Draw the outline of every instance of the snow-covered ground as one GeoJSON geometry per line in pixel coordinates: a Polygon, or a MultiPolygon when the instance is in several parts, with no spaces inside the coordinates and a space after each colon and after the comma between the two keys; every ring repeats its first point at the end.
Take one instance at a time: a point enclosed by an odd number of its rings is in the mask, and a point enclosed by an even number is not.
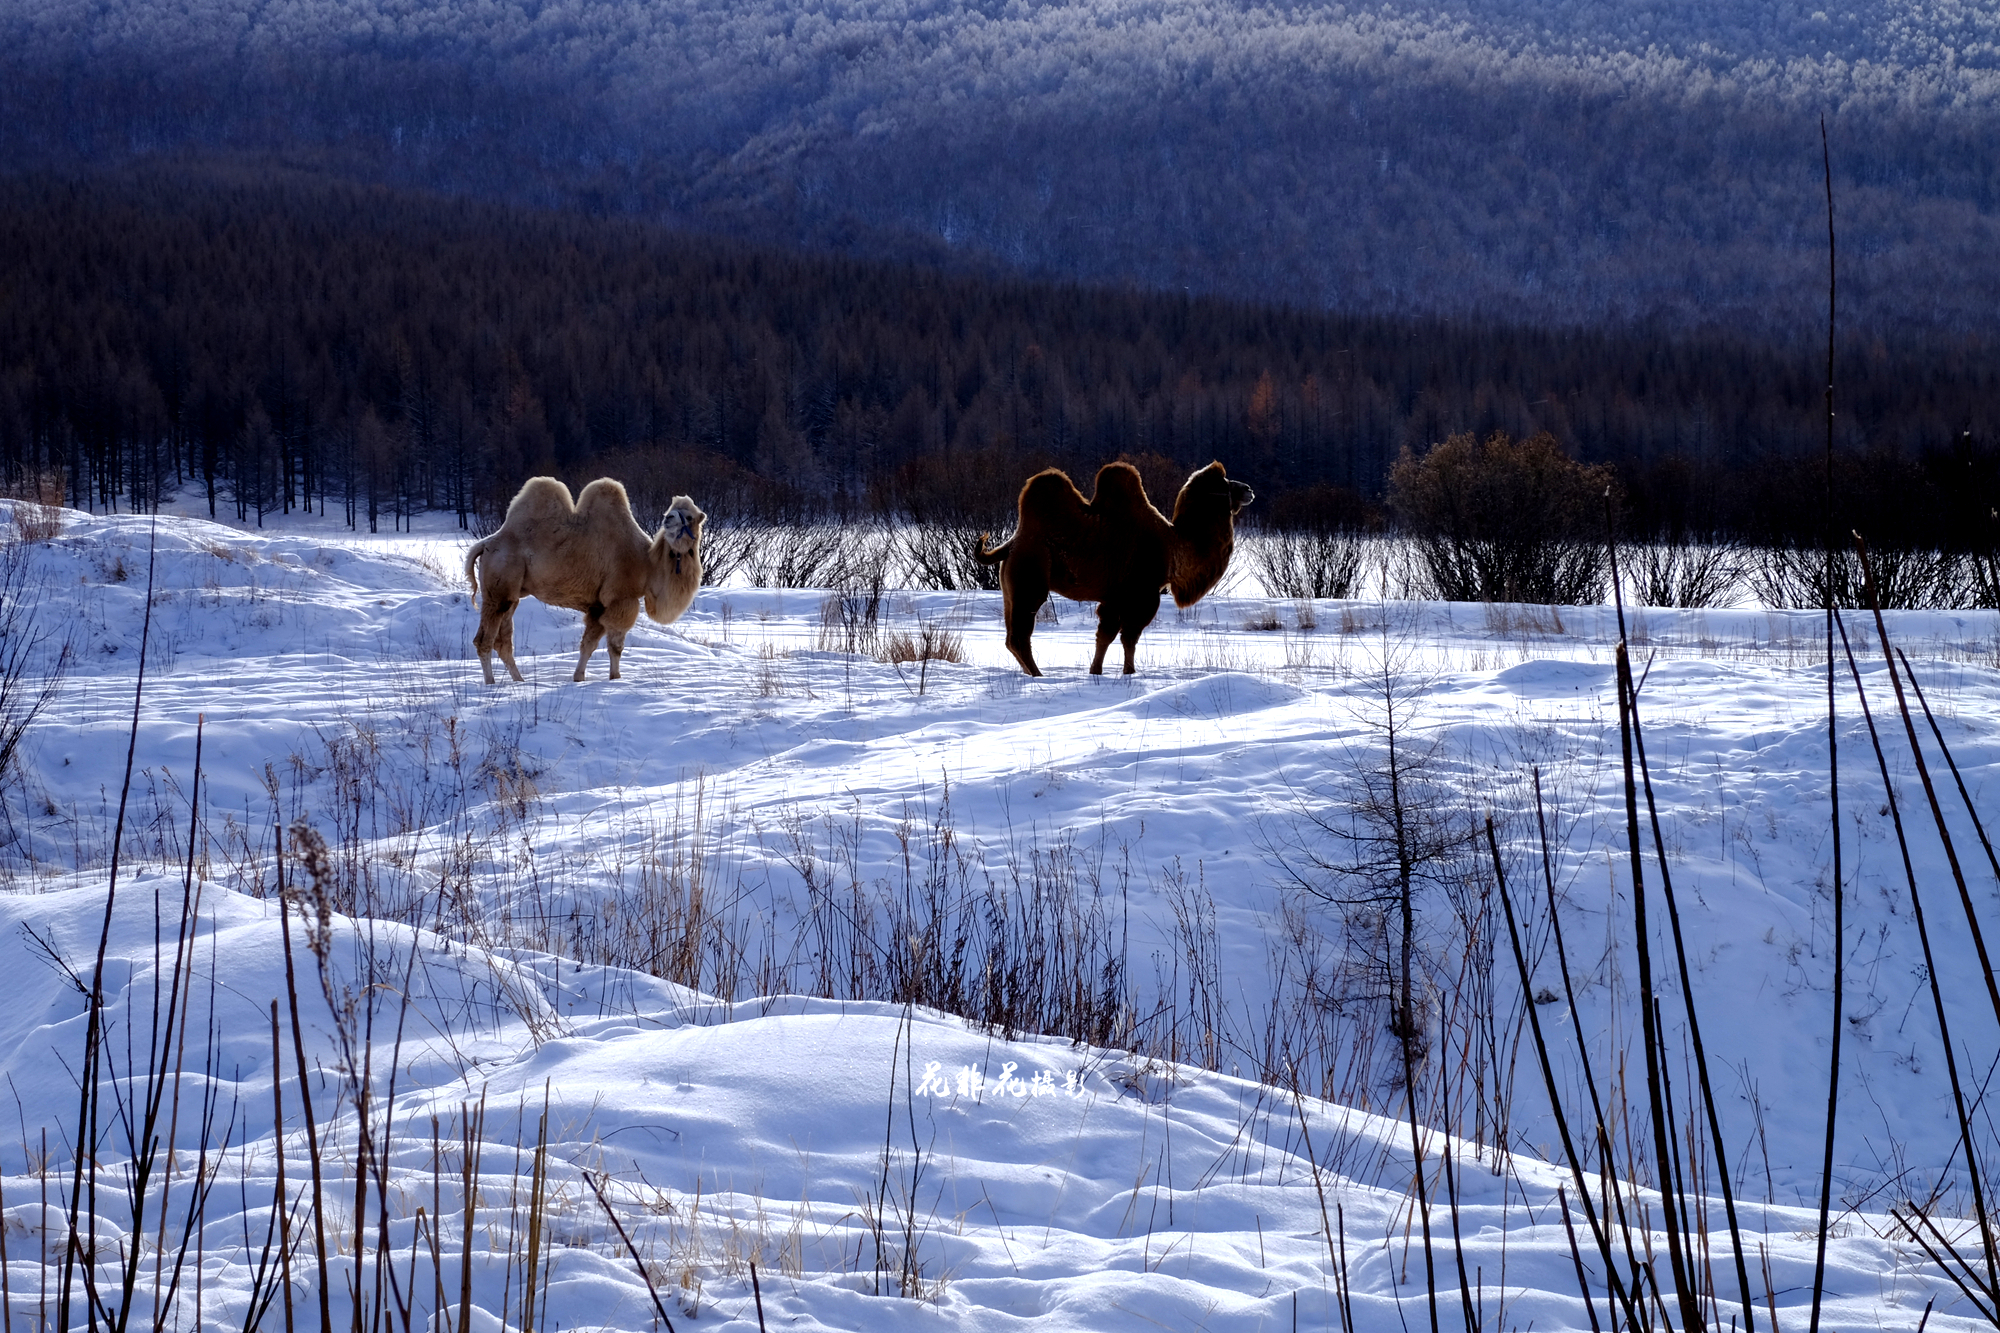
{"type": "MultiPolygon", "coordinates": [[[[469,1253],[475,1328],[519,1327],[533,1232],[541,1327],[653,1328],[654,1303],[584,1172],[600,1182],[678,1327],[758,1327],[747,1264],[756,1260],[770,1328],[1338,1329],[1343,1282],[1357,1330],[1430,1326],[1407,1122],[1369,952],[1373,917],[1322,864],[1357,860],[1351,814],[1386,759],[1385,702],[1419,791],[1451,834],[1494,816],[1573,1125],[1588,1103],[1548,916],[1530,773],[1542,775],[1574,1002],[1623,1165],[1651,1186],[1608,609],[1211,599],[1148,630],[1134,678],[1087,676],[1092,609],[1063,601],[1035,637],[1047,679],[1024,679],[1002,647],[997,595],[889,591],[870,626],[810,590],[706,589],[677,625],[634,630],[620,681],[571,682],[579,617],[527,604],[516,621],[524,685],[482,685],[456,533],[370,538],[299,524],[260,533],[163,518],[116,913],[108,937],[99,1288],[125,1252],[127,1123],[172,965],[200,737],[195,933],[177,1116],[158,1122],[179,1174],[145,1219],[142,1323],[186,1248],[172,1322],[244,1326],[283,1151],[298,1317],[317,1320],[307,1145],[277,904],[276,830],[303,823],[326,844],[316,867],[286,838],[300,1023],[323,1166],[333,1317],[345,1327],[352,1279],[368,1303],[455,1328],[469,1253]],[[1056,1016],[1118,1040],[1084,1045],[895,1002],[958,946],[963,1009],[1056,1016]],[[355,1257],[356,1097],[366,1051],[374,1135],[391,1135],[355,1257]],[[963,660],[897,665],[854,651],[923,632],[956,636],[963,660]],[[464,1133],[483,1099],[472,1244],[464,1244],[464,1133]],[[1080,977],[1116,996],[1115,1015],[1051,995],[1080,977]],[[198,1178],[213,1180],[191,1249],[177,1231],[198,1178]],[[1289,1054],[1306,1095],[1260,1080],[1289,1054]],[[273,1135],[273,1002],[285,1133],[273,1135]],[[531,1223],[536,1137],[547,1137],[538,1226],[531,1223]],[[395,1283],[376,1296],[384,1234],[395,1283]]],[[[1811,1283],[1829,1039],[1833,907],[1818,614],[1630,611],[1653,774],[1760,1321],[1804,1328],[1811,1283]]],[[[0,1058],[19,1131],[0,1130],[9,1294],[15,1319],[54,1318],[87,1006],[125,773],[148,575],[149,520],[68,513],[60,536],[23,548],[39,626],[71,637],[75,669],[26,738],[9,805],[0,1058]]],[[[1608,1319],[1602,1273],[1561,1154],[1481,843],[1441,851],[1418,901],[1429,1051],[1421,1078],[1440,1317],[1458,1327],[1461,1273],[1481,1329],[1589,1329],[1576,1263],[1608,1319]]],[[[1969,1209],[1937,1022],[1885,793],[1848,683],[1840,705],[1849,981],[1826,1325],[1871,1328],[1976,1326],[1971,1305],[1892,1224],[1890,1206],[1937,1191],[1940,1225],[1969,1209]]],[[[1989,1087],[2000,1037],[1866,616],[1847,618],[1906,821],[1968,1096],[1989,1087]]],[[[2000,810],[2000,621],[1991,611],[1890,615],[1982,817],[2000,810]]],[[[1975,909],[1993,927],[1998,887],[1933,746],[1975,909]]],[[[1703,1212],[1719,1325],[1742,1312],[1719,1201],[1703,1212]]],[[[1655,964],[1672,1049],[1685,1049],[1680,993],[1651,864],[1655,964]]],[[[1685,1140],[1693,1056],[1670,1071],[1685,1140]]]]}

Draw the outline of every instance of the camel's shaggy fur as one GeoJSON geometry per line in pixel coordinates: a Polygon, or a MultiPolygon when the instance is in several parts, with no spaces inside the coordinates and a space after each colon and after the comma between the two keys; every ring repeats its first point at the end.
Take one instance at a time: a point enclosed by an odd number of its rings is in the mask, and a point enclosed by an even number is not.
{"type": "Polygon", "coordinates": [[[1179,492],[1171,521],[1149,503],[1137,470],[1125,463],[1106,464],[1097,474],[1094,497],[1087,502],[1065,473],[1053,467],[1030,478],[1020,494],[1017,530],[1002,546],[988,550],[983,534],[975,554],[982,564],[1000,563],[1007,645],[1029,676],[1041,676],[1030,643],[1035,617],[1051,591],[1101,605],[1091,674],[1100,674],[1112,638],[1122,638],[1125,674],[1133,673],[1137,639],[1157,613],[1161,593],[1171,588],[1178,606],[1191,606],[1222,578],[1233,551],[1233,518],[1255,495],[1247,485],[1227,479],[1222,463],[1216,462],[1194,473],[1179,492]]]}
{"type": "Polygon", "coordinates": [[[573,505],[568,487],[553,477],[536,477],[526,482],[511,503],[501,529],[471,547],[466,559],[466,574],[481,598],[481,618],[475,641],[488,685],[496,682],[491,657],[497,651],[515,682],[523,679],[513,657],[513,614],[521,599],[532,595],[547,604],[582,611],[586,618],[574,680],[583,682],[588,662],[600,639],[607,639],[611,679],[618,680],[625,636],[636,621],[642,599],[649,619],[670,624],[690,606],[702,577],[699,547],[705,514],[687,496],[675,496],[657,534],[650,536],[635,522],[624,486],[616,480],[600,479],[585,486],[573,505]]]}

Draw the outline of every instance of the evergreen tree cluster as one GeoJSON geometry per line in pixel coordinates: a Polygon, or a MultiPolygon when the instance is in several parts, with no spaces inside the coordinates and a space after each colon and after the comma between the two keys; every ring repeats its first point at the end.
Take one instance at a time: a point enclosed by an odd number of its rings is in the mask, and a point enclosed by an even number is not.
{"type": "MultiPolygon", "coordinates": [[[[1135,457],[1160,504],[1187,470],[1217,458],[1260,491],[1259,515],[1292,526],[1363,522],[1398,456],[1461,434],[1553,435],[1575,457],[1616,468],[1635,526],[1663,530],[1819,533],[1816,477],[1823,435],[1823,353],[1732,334],[1630,326],[1589,331],[1362,316],[759,249],[642,224],[346,184],[260,165],[235,171],[209,167],[12,177],[0,199],[0,473],[17,488],[57,475],[73,504],[150,508],[167,488],[191,483],[243,520],[309,503],[375,529],[429,508],[489,521],[526,476],[624,477],[643,510],[682,490],[728,518],[864,511],[1003,526],[1023,477],[1049,463],[1086,475],[1104,460],[1135,457]]],[[[2000,363],[1991,339],[1942,334],[1892,344],[1851,325],[1838,360],[1839,441],[1850,492],[1878,527],[1891,512],[1915,532],[1980,522],[1994,493],[2000,363]]]]}
{"type": "Polygon", "coordinates": [[[1844,309],[1884,333],[1993,330],[2000,274],[2000,16],[1991,5],[1858,0],[1830,9],[1706,0],[1673,3],[1456,0],[1058,4],[952,0],[424,0],[176,0],[43,0],[0,7],[0,162],[63,169],[217,153],[268,153],[356,180],[634,216],[777,246],[889,258],[919,255],[1070,280],[1301,304],[1313,309],[1583,327],[1652,319],[1691,329],[1714,321],[1780,339],[1818,321],[1823,244],[1819,118],[1828,117],[1844,245],[1860,262],[1843,276],[1844,309]]]}

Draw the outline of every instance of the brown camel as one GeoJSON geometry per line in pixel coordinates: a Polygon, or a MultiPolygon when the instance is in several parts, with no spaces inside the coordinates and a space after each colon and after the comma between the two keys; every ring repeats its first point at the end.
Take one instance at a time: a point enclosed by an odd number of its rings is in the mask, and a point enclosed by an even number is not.
{"type": "Polygon", "coordinates": [[[1041,676],[1030,643],[1036,614],[1052,591],[1073,599],[1099,602],[1099,620],[1091,674],[1100,674],[1112,639],[1122,639],[1125,674],[1133,674],[1136,642],[1157,614],[1161,592],[1171,589],[1178,607],[1193,605],[1223,577],[1233,551],[1233,518],[1255,495],[1247,485],[1227,478],[1223,465],[1217,461],[1191,475],[1177,497],[1171,522],[1148,501],[1137,469],[1118,461],[1098,470],[1094,497],[1087,502],[1065,473],[1053,467],[1030,478],[1021,491],[1016,533],[998,548],[988,549],[983,534],[975,553],[981,564],[999,563],[1007,646],[1029,676],[1041,676]]]}
{"type": "Polygon", "coordinates": [[[619,679],[623,645],[643,603],[648,617],[663,625],[677,619],[690,605],[703,576],[699,550],[704,514],[687,496],[674,496],[657,535],[648,535],[634,519],[625,488],[616,480],[602,478],[585,486],[573,505],[568,487],[554,477],[536,477],[525,483],[510,505],[501,529],[471,547],[464,567],[474,589],[481,594],[481,621],[474,640],[488,685],[495,683],[492,659],[496,649],[514,681],[523,679],[513,657],[513,613],[522,598],[533,595],[547,604],[582,611],[586,618],[574,680],[581,682],[598,641],[608,638],[609,677],[619,679]]]}

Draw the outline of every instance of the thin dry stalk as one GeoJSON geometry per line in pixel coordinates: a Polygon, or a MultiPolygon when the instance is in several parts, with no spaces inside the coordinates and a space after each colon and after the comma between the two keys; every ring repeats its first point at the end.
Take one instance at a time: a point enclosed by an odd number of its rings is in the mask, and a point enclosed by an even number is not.
{"type": "MultiPolygon", "coordinates": [[[[1605,1267],[1609,1295],[1625,1307],[1628,1324],[1637,1328],[1637,1312],[1618,1277],[1606,1226],[1601,1225],[1591,1198],[1582,1160],[1570,1132],[1547,1042],[1539,1020],[1538,1006],[1533,1002],[1531,976],[1506,881],[1493,821],[1489,816],[1485,830],[1523,995],[1527,997],[1532,1038],[1543,1074],[1545,1087],[1567,1161],[1576,1184],[1592,1235],[1605,1267]]],[[[1539,810],[1540,790],[1538,773],[1534,776],[1539,810]]],[[[1587,1285],[1582,1290],[1587,1307],[1591,1303],[1587,1285]]],[[[1580,1256],[1577,1260],[1580,1284],[1583,1273],[1580,1256]]],[[[1565,1227],[1569,1226],[1566,1203],[1564,1211],[1565,1227]]],[[[1595,1329],[1596,1315],[1592,1306],[1591,1319],[1595,1329]]],[[[1570,984],[1564,967],[1565,987],[1570,984]]]]}
{"type": "MultiPolygon", "coordinates": [[[[1319,1163],[1311,1142],[1309,1126],[1298,1084],[1294,1075],[1292,1090],[1294,1102],[1322,1217],[1323,1233],[1328,1244],[1330,1263],[1338,1273],[1343,1268],[1341,1255],[1335,1248],[1334,1230],[1329,1214],[1324,1183],[1319,1163]]],[[[1343,1322],[1347,1333],[1352,1332],[1343,1322]]]]}
{"type": "Polygon", "coordinates": [[[1933,999],[1971,1192],[1988,1269],[1988,1286],[2000,1288],[1996,1280],[1995,1241],[1985,1202],[1981,1166],[1972,1129],[1924,909],[1893,780],[1862,684],[1856,661],[1841,618],[1836,611],[1836,623],[1884,784],[1884,790],[1903,863],[1914,917],[1925,959],[1925,973],[1933,999]]]}
{"type": "MultiPolygon", "coordinates": [[[[1639,972],[1642,1033],[1657,1177],[1662,1196],[1670,1262],[1685,1331],[1693,1333],[1705,1326],[1683,1243],[1684,1220],[1677,1200],[1681,1193],[1669,1131],[1670,1119],[1664,1091],[1664,1046],[1659,1027],[1651,960],[1638,805],[1638,783],[1632,719],[1634,683],[1624,628],[1622,598],[1615,598],[1620,632],[1616,653],[1619,716],[1629,859],[1634,903],[1633,939],[1639,972]]],[[[1612,584],[1616,589],[1615,542],[1612,584]]],[[[1607,528],[1611,495],[1606,491],[1607,528]]]]}
{"type": "Polygon", "coordinates": [[[468,1116],[465,1104],[461,1104],[463,1199],[463,1215],[458,1333],[470,1333],[472,1308],[472,1290],[474,1218],[478,1187],[479,1169],[486,1105],[486,1094],[483,1088],[477,1109],[468,1116]]]}
{"type": "MultiPolygon", "coordinates": [[[[1590,1290],[1587,1274],[1570,1217],[1565,1187],[1558,1185],[1558,1204],[1572,1256],[1579,1289],[1593,1333],[1601,1333],[1601,1326],[1598,1320],[1590,1290]]],[[[1610,1272],[1607,1264],[1607,1275],[1615,1281],[1615,1273],[1610,1272]]]]}
{"type": "Polygon", "coordinates": [[[531,1170],[527,1260],[524,1274],[520,1324],[523,1333],[534,1333],[535,1303],[545,1205],[548,1102],[551,1085],[545,1081],[545,1104],[540,1116],[531,1170]]]}
{"type": "Polygon", "coordinates": [[[313,1229],[317,1269],[316,1283],[322,1333],[330,1333],[333,1327],[328,1278],[328,1255],[326,1238],[322,1155],[311,1096],[310,1079],[297,996],[295,960],[289,926],[289,896],[286,891],[282,835],[274,829],[279,897],[279,913],[290,1024],[311,1175],[313,1229]]]}
{"type": "Polygon", "coordinates": [[[2000,1022],[2000,981],[1996,981],[1993,965],[1949,827],[1929,771],[1907,701],[1881,609],[1873,594],[1873,584],[1865,542],[1857,532],[1855,542],[1870,592],[1871,605],[1890,680],[1918,774],[1956,886],[1971,938],[1979,959],[1979,967],[1996,1020],[2000,1022]]]}
{"type": "MultiPolygon", "coordinates": [[[[1661,889],[1671,929],[1689,1038],[1692,1046],[1698,1090],[1702,1098],[1711,1141],[1719,1158],[1727,1159],[1724,1138],[1711,1083],[1682,929],[1657,805],[1644,746],[1643,729],[1635,692],[1628,705],[1633,743],[1636,751],[1661,881],[1661,889]]],[[[1731,1183],[1726,1168],[1717,1175],[1732,1243],[1743,1309],[1745,1333],[1755,1333],[1754,1310],[1745,1255],[1731,1183]]],[[[1699,1232],[1704,1238],[1708,1232],[1704,1226],[1699,1232]]]]}
{"type": "MultiPolygon", "coordinates": [[[[135,760],[150,630],[157,548],[157,514],[150,543],[144,615],[125,770],[112,840],[107,896],[88,998],[84,1056],[79,1084],[79,1105],[68,1230],[58,1302],[58,1328],[70,1328],[75,1275],[79,1260],[84,1262],[83,1278],[94,1322],[101,1314],[109,1323],[112,1317],[95,1292],[94,1266],[96,1259],[97,1132],[104,994],[103,980],[117,893],[120,857],[135,760]],[[81,1233],[80,1224],[87,1207],[90,1229],[87,1243],[81,1233]]],[[[129,1299],[119,1319],[129,1314],[129,1299]]]]}
{"type": "MultiPolygon", "coordinates": [[[[8,1270],[8,1256],[6,1248],[6,1228],[4,1220],[0,1220],[0,1333],[12,1333],[11,1316],[11,1293],[8,1270]]],[[[4,1179],[0,1179],[0,1219],[4,1219],[5,1212],[4,1191],[4,1179]]]]}
{"type": "Polygon", "coordinates": [[[1898,646],[1895,651],[1905,677],[1914,691],[1939,750],[1948,766],[1967,812],[1987,857],[1996,882],[2000,882],[2000,858],[1996,853],[1954,758],[1903,649],[1898,646]]]}
{"type": "Polygon", "coordinates": [[[1825,397],[1825,601],[1826,706],[1834,903],[1832,1001],[1832,1027],[1812,1301],[1809,1330],[1818,1333],[1821,1320],[1829,1230],[1843,1031],[1844,987],[1844,869],[1839,797],[1838,740],[1834,644],[1836,547],[1834,513],[1833,423],[1835,308],[1837,274],[1831,170],[1824,115],[1821,122],[1829,237],[1827,363],[1825,397]]]}
{"type": "Polygon", "coordinates": [[[664,1307],[658,1291],[644,1262],[618,1216],[607,1200],[593,1173],[584,1170],[581,1177],[597,1199],[629,1253],[652,1299],[657,1314],[667,1333],[675,1333],[673,1324],[664,1307]]]}
{"type": "Polygon", "coordinates": [[[286,1188],[283,1103],[282,1098],[283,1069],[281,1055],[278,1004],[274,999],[270,1004],[272,1058],[275,1176],[275,1207],[279,1216],[280,1265],[284,1299],[283,1306],[286,1333],[293,1333],[294,1323],[291,1265],[290,1220],[287,1211],[288,1198],[286,1188]]]}

